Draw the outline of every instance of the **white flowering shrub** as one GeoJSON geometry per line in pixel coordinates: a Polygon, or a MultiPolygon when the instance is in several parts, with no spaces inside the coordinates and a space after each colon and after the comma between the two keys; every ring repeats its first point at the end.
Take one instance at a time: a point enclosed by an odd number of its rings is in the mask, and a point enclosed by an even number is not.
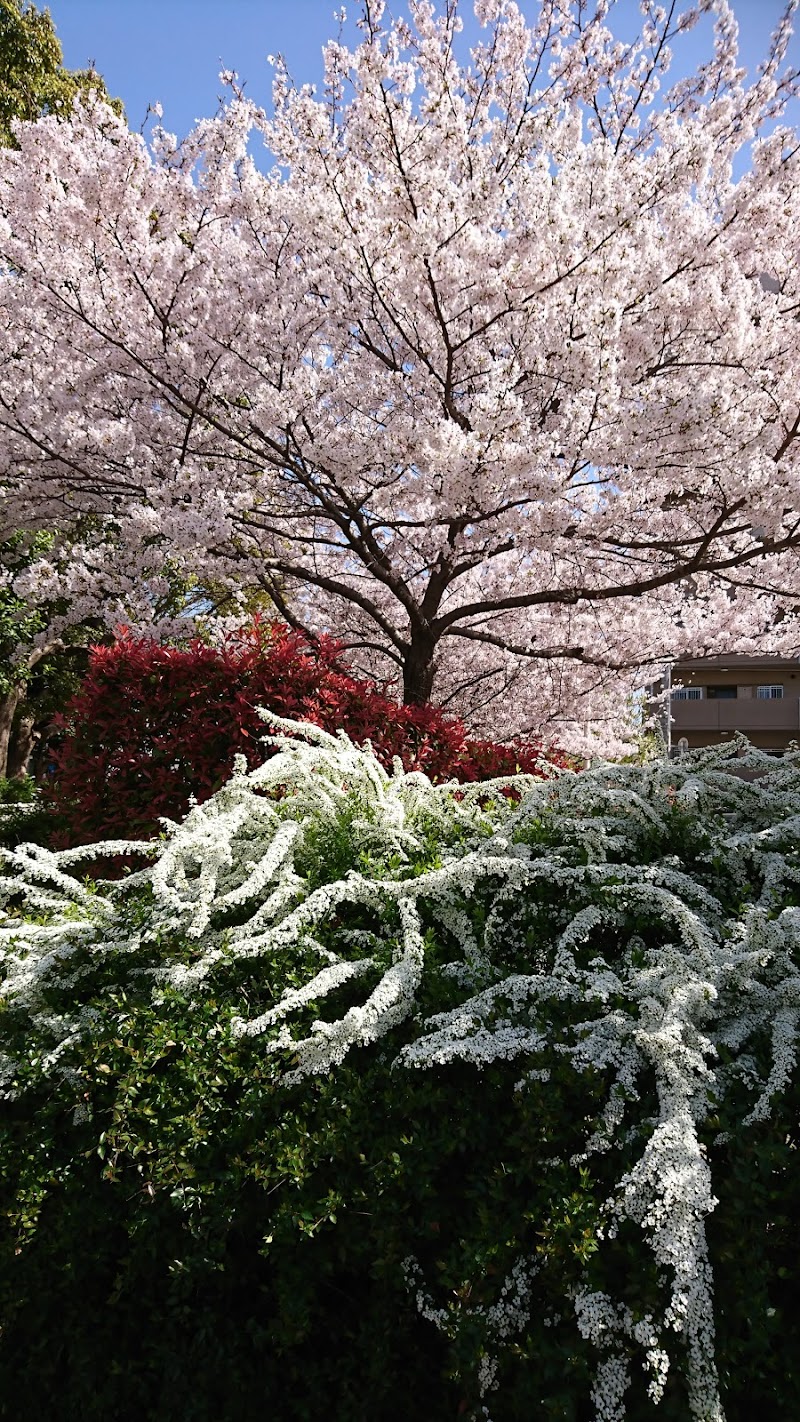
{"type": "Polygon", "coordinates": [[[434,1419],[737,1419],[755,1404],[790,1416],[797,1387],[797,1291],[791,1264],[796,1206],[800,769],[798,754],[776,762],[740,745],[686,759],[457,787],[382,768],[369,751],[318,729],[276,721],[280,752],[250,774],[241,765],[226,787],[154,843],[117,842],[58,853],[27,844],[3,853],[2,1201],[12,1229],[0,1263],[0,1382],[6,1390],[35,1375],[27,1415],[98,1417],[119,1412],[123,1372],[138,1417],[256,1418],[269,1406],[282,1417],[405,1418],[423,1387],[434,1419]],[[82,879],[81,860],[139,850],[147,866],[117,881],[82,879]],[[50,1350],[47,1318],[64,1341],[50,1350]]]}

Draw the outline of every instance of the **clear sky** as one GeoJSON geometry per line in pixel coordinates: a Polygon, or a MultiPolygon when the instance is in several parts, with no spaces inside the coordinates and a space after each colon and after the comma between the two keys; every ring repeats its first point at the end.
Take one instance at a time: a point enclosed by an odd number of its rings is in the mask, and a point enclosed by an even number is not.
{"type": "MultiPolygon", "coordinates": [[[[321,48],[326,39],[336,35],[338,0],[47,0],[69,67],[83,68],[92,60],[113,94],[122,98],[131,127],[140,127],[150,102],[162,102],[165,126],[183,136],[197,118],[214,113],[221,88],[218,77],[221,67],[236,70],[253,100],[268,105],[271,73],[265,56],[282,52],[297,83],[319,83],[322,76],[321,48]]],[[[784,7],[784,0],[732,0],[740,26],[742,62],[753,71],[765,52],[770,34],[784,7]]],[[[638,0],[618,0],[614,13],[626,33],[639,24],[638,0]]],[[[700,36],[699,28],[681,48],[689,51],[690,65],[707,54],[708,27],[700,36]]],[[[800,35],[792,37],[794,63],[800,65],[800,35]]],[[[522,10],[535,15],[538,0],[522,0],[522,10]]],[[[345,5],[351,17],[358,12],[357,0],[345,5]]],[[[463,14],[471,13],[471,2],[467,0],[463,14]]]]}

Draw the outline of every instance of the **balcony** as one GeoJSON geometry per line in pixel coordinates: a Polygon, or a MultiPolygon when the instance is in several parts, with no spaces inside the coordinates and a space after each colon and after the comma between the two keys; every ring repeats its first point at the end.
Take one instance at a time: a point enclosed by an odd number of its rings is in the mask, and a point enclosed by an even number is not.
{"type": "Polygon", "coordinates": [[[748,735],[755,733],[774,732],[800,735],[800,698],[792,696],[774,700],[751,698],[684,700],[673,697],[671,701],[672,731],[673,738],[692,732],[729,732],[740,731],[748,735]]]}

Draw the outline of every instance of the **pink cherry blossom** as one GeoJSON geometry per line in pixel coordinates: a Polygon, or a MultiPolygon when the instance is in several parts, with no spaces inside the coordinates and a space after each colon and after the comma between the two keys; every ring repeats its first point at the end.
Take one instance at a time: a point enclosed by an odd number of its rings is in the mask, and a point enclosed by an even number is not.
{"type": "MultiPolygon", "coordinates": [[[[616,730],[631,687],[681,652],[798,650],[800,365],[800,199],[798,135],[775,122],[799,85],[785,63],[789,19],[780,25],[761,73],[747,86],[738,62],[735,18],[725,0],[701,0],[690,13],[646,1],[640,41],[622,45],[608,26],[609,4],[543,0],[530,28],[512,0],[482,0],[475,8],[487,34],[462,65],[458,10],[411,0],[410,23],[365,9],[358,47],[327,46],[325,93],[295,87],[277,59],[271,113],[258,110],[234,84],[228,102],[182,141],[157,128],[149,145],[100,103],[18,128],[19,150],[0,154],[0,474],[7,527],[56,526],[71,545],[70,615],[155,620],[165,564],[238,590],[260,586],[291,622],[339,634],[357,667],[395,684],[408,701],[433,697],[499,736],[550,724],[566,739],[616,730]],[[701,13],[715,17],[714,51],[694,76],[669,85],[669,54],[701,13]],[[255,167],[248,145],[262,139],[274,161],[266,175],[255,167]],[[744,152],[749,171],[735,180],[734,161],[744,152]]],[[[40,570],[51,597],[53,568],[40,570]]]]}

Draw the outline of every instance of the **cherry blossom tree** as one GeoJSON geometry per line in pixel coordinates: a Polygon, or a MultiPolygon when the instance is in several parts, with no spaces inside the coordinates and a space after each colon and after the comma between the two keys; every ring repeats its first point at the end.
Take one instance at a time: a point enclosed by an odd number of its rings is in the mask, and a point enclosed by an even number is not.
{"type": "MultiPolygon", "coordinates": [[[[75,686],[81,659],[79,643],[103,630],[94,617],[81,629],[73,620],[64,638],[50,634],[51,623],[65,611],[62,597],[54,603],[16,595],[13,585],[20,570],[36,562],[43,549],[58,561],[69,555],[63,526],[52,534],[38,526],[32,534],[7,530],[0,542],[0,780],[23,776],[39,732],[52,716],[53,701],[68,696],[75,686]]],[[[102,78],[92,67],[79,72],[64,68],[62,49],[48,10],[41,11],[28,0],[0,0],[0,145],[14,144],[13,124],[21,119],[31,120],[45,113],[69,118],[75,97],[92,93],[108,101],[116,113],[123,114],[122,102],[109,96],[102,78]]]]}
{"type": "Polygon", "coordinates": [[[543,0],[530,28],[511,0],[477,0],[484,38],[466,54],[456,4],[409,3],[410,20],[386,21],[381,0],[366,0],[357,46],[327,45],[324,94],[294,84],[278,59],[269,115],[248,100],[231,75],[229,100],[182,142],[158,128],[149,147],[100,102],[76,108],[71,125],[48,118],[16,128],[18,150],[0,155],[0,457],[8,527],[59,525],[89,515],[98,536],[73,550],[67,574],[43,562],[25,575],[31,593],[67,592],[76,617],[96,607],[145,621],[164,592],[163,561],[232,591],[260,586],[292,625],[338,633],[357,667],[398,685],[406,702],[434,699],[505,736],[555,718],[565,728],[615,717],[636,676],[682,651],[797,649],[800,594],[799,139],[780,119],[799,82],[787,59],[792,3],[751,83],[737,61],[737,24],[726,0],[702,0],[689,11],[644,0],[639,39],[615,39],[608,0],[543,0]],[[668,81],[671,53],[694,24],[714,22],[709,57],[692,76],[668,81]],[[255,166],[248,144],[261,138],[273,160],[265,175],[255,166]]]}

